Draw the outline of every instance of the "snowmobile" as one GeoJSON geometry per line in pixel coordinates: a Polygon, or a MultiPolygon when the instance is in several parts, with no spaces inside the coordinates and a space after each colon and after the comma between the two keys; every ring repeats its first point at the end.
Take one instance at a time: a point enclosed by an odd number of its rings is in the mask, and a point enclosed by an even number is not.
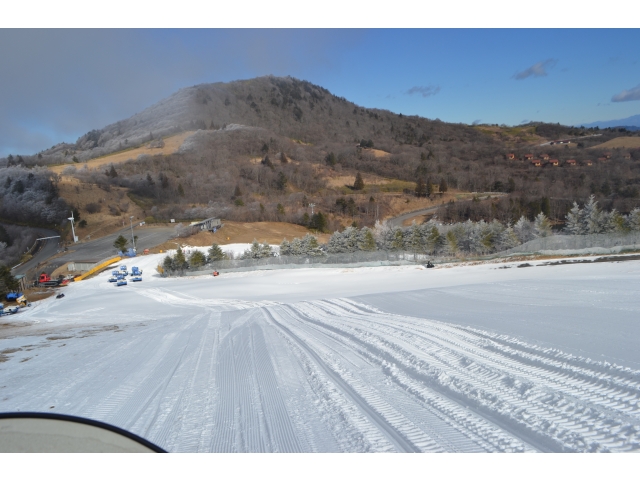
{"type": "Polygon", "coordinates": [[[56,297],[56,299],[59,299],[65,297],[65,294],[63,293],[59,293],[56,297]]]}
{"type": "Polygon", "coordinates": [[[219,276],[219,272],[214,270],[212,273],[213,276],[215,277],[219,276]]]}
{"type": "Polygon", "coordinates": [[[426,265],[426,268],[434,268],[434,265],[430,262],[432,261],[428,261],[426,265]]]}
{"type": "Polygon", "coordinates": [[[13,413],[0,413],[0,452],[25,453],[136,453],[167,453],[163,449],[145,439],[120,428],[101,422],[89,419],[67,415],[36,412],[15,412],[13,413]]]}

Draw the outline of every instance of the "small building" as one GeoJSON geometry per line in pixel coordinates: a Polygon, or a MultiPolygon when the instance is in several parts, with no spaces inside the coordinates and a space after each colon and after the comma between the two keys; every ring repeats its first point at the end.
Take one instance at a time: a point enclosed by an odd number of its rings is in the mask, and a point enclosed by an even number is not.
{"type": "Polygon", "coordinates": [[[593,165],[593,161],[591,160],[586,160],[585,163],[586,166],[591,166],[593,165]]]}
{"type": "Polygon", "coordinates": [[[431,184],[431,190],[432,194],[436,194],[440,193],[440,185],[438,184],[431,184]]]}
{"type": "Polygon", "coordinates": [[[627,160],[631,159],[631,154],[629,153],[625,153],[623,156],[623,158],[627,160]]]}
{"type": "Polygon", "coordinates": [[[550,159],[546,165],[549,166],[555,167],[559,166],[559,160],[557,159],[550,159]]]}
{"type": "Polygon", "coordinates": [[[548,161],[549,159],[549,155],[547,154],[540,154],[539,156],[541,160],[548,161]]]}
{"type": "Polygon", "coordinates": [[[533,154],[525,154],[524,156],[524,160],[526,161],[530,161],[533,160],[534,156],[533,154]]]}
{"type": "Polygon", "coordinates": [[[14,277],[18,282],[19,286],[19,291],[23,291],[27,289],[28,288],[26,275],[23,274],[19,274],[14,277]]]}
{"type": "Polygon", "coordinates": [[[191,222],[190,226],[199,228],[202,231],[209,231],[214,232],[222,226],[220,219],[216,218],[209,218],[199,222],[191,222]]]}
{"type": "Polygon", "coordinates": [[[596,159],[601,163],[607,163],[609,161],[609,157],[603,156],[596,159]]]}
{"type": "Polygon", "coordinates": [[[564,163],[568,166],[577,166],[577,163],[575,159],[569,159],[564,163]]]}
{"type": "Polygon", "coordinates": [[[509,160],[514,160],[515,158],[515,154],[513,153],[510,153],[506,154],[506,159],[509,160]]]}
{"type": "Polygon", "coordinates": [[[603,155],[606,159],[610,159],[612,155],[611,152],[604,152],[603,155]]]}
{"type": "Polygon", "coordinates": [[[535,167],[541,167],[542,165],[542,161],[539,159],[534,159],[530,161],[531,165],[535,167]]]}

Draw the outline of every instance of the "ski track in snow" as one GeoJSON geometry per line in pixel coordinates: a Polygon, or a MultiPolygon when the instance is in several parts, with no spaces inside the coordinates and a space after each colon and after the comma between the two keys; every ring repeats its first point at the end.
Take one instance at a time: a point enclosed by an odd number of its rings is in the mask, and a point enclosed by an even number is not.
{"type": "MultiPolygon", "coordinates": [[[[82,285],[78,291],[91,299],[96,292],[142,299],[145,307],[131,314],[135,319],[115,324],[108,306],[80,299],[74,315],[94,316],[96,325],[76,327],[67,323],[59,331],[0,339],[0,411],[47,411],[89,417],[123,427],[173,452],[592,452],[599,451],[626,452],[640,450],[640,371],[536,345],[510,336],[443,321],[393,314],[349,298],[282,302],[244,299],[202,298],[158,282],[125,291],[106,288],[102,280],[82,285]],[[159,315],[144,314],[145,308],[159,315]]],[[[42,303],[27,316],[32,322],[69,320],[57,303],[42,303]]]]}

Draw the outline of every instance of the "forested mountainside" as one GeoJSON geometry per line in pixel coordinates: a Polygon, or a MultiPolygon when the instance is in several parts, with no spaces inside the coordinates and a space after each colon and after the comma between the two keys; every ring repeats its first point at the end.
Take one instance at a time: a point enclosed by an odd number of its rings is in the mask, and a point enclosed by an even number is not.
{"type": "MultiPolygon", "coordinates": [[[[311,221],[310,203],[325,216],[324,228],[331,231],[352,224],[369,225],[400,209],[398,202],[407,202],[406,210],[413,208],[413,199],[429,195],[436,204],[442,202],[431,186],[451,192],[501,192],[509,195],[487,201],[451,204],[439,214],[449,221],[472,219],[514,221],[524,215],[531,219],[545,208],[553,222],[561,223],[574,200],[585,201],[593,193],[603,207],[628,213],[637,205],[640,186],[640,149],[629,147],[601,149],[597,146],[613,140],[632,146],[638,134],[620,129],[586,129],[538,122],[514,127],[494,125],[462,125],[361,107],[304,80],[268,76],[249,80],[193,86],[179,91],[130,118],[82,135],[75,144],[61,144],[33,156],[12,155],[4,162],[27,173],[38,165],[69,164],[52,177],[52,186],[68,177],[105,188],[124,187],[149,221],[165,221],[170,218],[191,219],[213,216],[242,221],[276,220],[307,224],[311,221]],[[158,155],[164,145],[181,134],[186,138],[179,148],[158,155]],[[140,146],[147,148],[150,153],[132,153],[140,146]]],[[[91,208],[71,203],[91,225],[91,208]]],[[[110,205],[108,209],[115,217],[123,213],[110,205]]]]}

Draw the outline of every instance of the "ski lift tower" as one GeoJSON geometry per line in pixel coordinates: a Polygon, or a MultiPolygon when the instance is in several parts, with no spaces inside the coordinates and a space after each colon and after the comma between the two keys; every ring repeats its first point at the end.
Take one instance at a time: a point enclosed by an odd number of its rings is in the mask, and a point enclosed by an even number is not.
{"type": "Polygon", "coordinates": [[[131,231],[132,241],[133,249],[134,253],[136,250],[135,242],[135,238],[133,234],[132,224],[132,220],[134,217],[135,216],[130,216],[130,223],[131,231]]]}
{"type": "Polygon", "coordinates": [[[316,205],[314,203],[310,203],[309,206],[310,208],[311,206],[311,212],[313,217],[314,212],[313,210],[316,205]]]}
{"type": "Polygon", "coordinates": [[[78,238],[75,234],[74,223],[73,210],[71,213],[73,214],[67,219],[71,221],[72,231],[72,232],[74,243],[77,243],[78,239],[78,238]]]}

